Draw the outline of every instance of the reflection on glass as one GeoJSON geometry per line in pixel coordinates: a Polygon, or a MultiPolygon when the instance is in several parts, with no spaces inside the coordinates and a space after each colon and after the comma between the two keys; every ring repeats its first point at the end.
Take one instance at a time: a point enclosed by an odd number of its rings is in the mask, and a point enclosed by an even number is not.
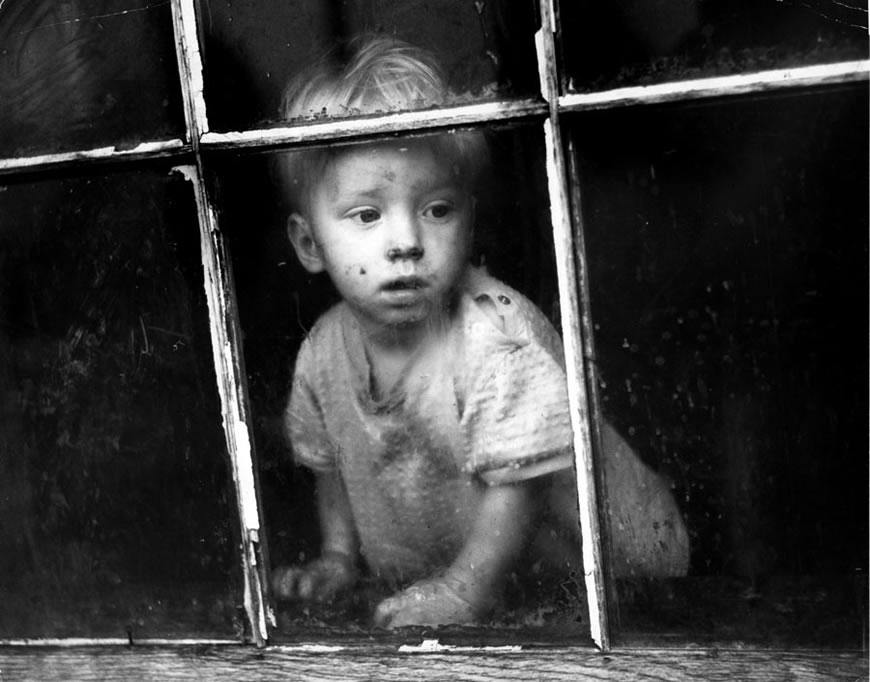
{"type": "Polygon", "coordinates": [[[0,115],[0,157],[22,156],[111,145],[132,146],[141,141],[181,136],[184,125],[176,66],[169,3],[150,0],[66,0],[58,3],[47,0],[7,0],[0,5],[0,115]]]}
{"type": "Polygon", "coordinates": [[[233,636],[241,625],[235,606],[240,603],[235,513],[222,434],[201,272],[196,215],[189,189],[182,180],[151,173],[128,174],[6,186],[0,192],[0,388],[0,601],[0,637],[110,636],[139,638],[172,635],[233,636]]]}
{"type": "Polygon", "coordinates": [[[668,0],[653,2],[618,0],[614,2],[581,1],[561,3],[562,48],[569,90],[586,91],[809,65],[868,58],[867,5],[857,0],[668,0]]]}
{"type": "MultiPolygon", "coordinates": [[[[860,646],[867,615],[867,336],[868,252],[867,87],[815,95],[677,110],[647,110],[578,117],[572,130],[580,156],[599,393],[602,408],[645,459],[671,478],[693,540],[690,578],[686,580],[619,583],[622,634],[682,633],[766,644],[860,646]]],[[[621,484],[610,475],[607,488],[621,484]]]]}
{"type": "MultiPolygon", "coordinates": [[[[299,0],[271,0],[255,3],[212,3],[202,6],[201,19],[205,32],[206,93],[212,130],[232,130],[281,120],[281,98],[285,83],[318,56],[333,49],[340,54],[350,40],[365,33],[406,40],[434,52],[446,73],[454,103],[470,103],[501,96],[530,96],[537,93],[537,74],[533,38],[535,22],[534,2],[468,2],[452,0],[397,2],[393,0],[349,1],[322,3],[299,0]]],[[[418,102],[413,108],[432,106],[433,102],[418,102]]],[[[352,110],[335,115],[352,115],[352,110]]]]}

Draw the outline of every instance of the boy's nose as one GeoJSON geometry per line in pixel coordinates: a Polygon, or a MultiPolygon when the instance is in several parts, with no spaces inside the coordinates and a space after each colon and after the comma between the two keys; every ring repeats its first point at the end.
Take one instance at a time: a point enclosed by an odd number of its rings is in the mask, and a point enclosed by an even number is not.
{"type": "Polygon", "coordinates": [[[420,237],[419,227],[412,216],[403,216],[392,222],[390,240],[386,254],[387,259],[391,261],[406,260],[418,260],[422,259],[424,252],[420,237]]]}
{"type": "Polygon", "coordinates": [[[422,259],[424,252],[422,247],[414,245],[415,246],[399,247],[392,247],[387,250],[387,259],[391,261],[410,260],[416,261],[422,259]]]}

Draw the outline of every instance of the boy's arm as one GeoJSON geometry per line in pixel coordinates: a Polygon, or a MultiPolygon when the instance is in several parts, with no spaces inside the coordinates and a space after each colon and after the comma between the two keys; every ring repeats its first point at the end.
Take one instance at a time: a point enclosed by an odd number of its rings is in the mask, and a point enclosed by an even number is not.
{"type": "Polygon", "coordinates": [[[375,613],[375,624],[384,627],[398,627],[410,625],[430,625],[472,622],[491,608],[501,589],[505,576],[527,541],[534,520],[533,481],[524,481],[511,484],[491,486],[485,490],[472,530],[461,552],[442,576],[416,583],[406,590],[381,602],[375,613]]]}
{"type": "Polygon", "coordinates": [[[349,500],[344,484],[338,471],[316,473],[316,482],[317,506],[321,533],[321,548],[322,554],[332,553],[341,554],[351,558],[355,558],[358,550],[358,542],[349,500]]]}
{"type": "Polygon", "coordinates": [[[283,566],[276,569],[272,576],[272,588],[277,597],[285,599],[301,598],[305,600],[328,601],[339,591],[353,584],[356,579],[356,557],[358,549],[358,542],[346,490],[338,472],[318,472],[316,476],[316,495],[321,534],[321,557],[302,566],[283,566]]]}
{"type": "Polygon", "coordinates": [[[478,596],[492,599],[501,586],[503,578],[525,545],[533,519],[532,482],[524,481],[512,484],[491,486],[485,489],[474,525],[465,546],[447,571],[447,575],[467,585],[478,596]]]}

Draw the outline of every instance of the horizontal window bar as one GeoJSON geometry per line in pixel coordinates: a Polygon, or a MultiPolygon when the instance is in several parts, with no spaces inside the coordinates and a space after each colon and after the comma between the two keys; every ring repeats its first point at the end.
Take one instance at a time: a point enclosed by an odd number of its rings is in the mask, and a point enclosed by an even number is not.
{"type": "Polygon", "coordinates": [[[538,100],[523,100],[519,101],[503,101],[436,109],[387,113],[379,115],[354,118],[332,118],[314,122],[307,121],[280,127],[225,133],[210,132],[203,135],[200,142],[203,149],[272,148],[304,143],[339,140],[404,132],[415,132],[428,129],[453,127],[481,123],[500,122],[547,116],[548,108],[545,102],[538,100]]]}
{"type": "Polygon", "coordinates": [[[129,161],[168,157],[177,157],[192,151],[192,146],[179,139],[165,141],[145,142],[130,147],[110,146],[85,150],[80,150],[25,157],[0,159],[0,176],[22,171],[45,171],[85,162],[110,161],[129,161]]]}
{"type": "Polygon", "coordinates": [[[132,645],[139,646],[193,646],[240,645],[240,640],[224,639],[194,638],[133,638],[131,643],[130,637],[120,638],[40,638],[0,639],[0,647],[45,647],[58,648],[67,647],[128,646],[132,645]]]}
{"type": "MultiPolygon", "coordinates": [[[[447,127],[545,117],[549,111],[546,103],[537,100],[495,102],[431,110],[391,113],[368,117],[326,120],[319,122],[227,133],[205,132],[200,143],[210,149],[261,148],[265,149],[300,144],[447,127]]],[[[650,85],[615,89],[601,92],[563,95],[559,99],[559,109],[564,112],[572,112],[679,101],[861,81],[870,78],[870,60],[856,61],[650,85]]],[[[191,145],[179,139],[141,143],[131,147],[112,146],[51,154],[0,159],[0,176],[16,172],[49,170],[74,164],[103,161],[131,161],[165,157],[177,157],[192,151],[191,145]]]]}
{"type": "Polygon", "coordinates": [[[651,104],[753,93],[774,92],[788,89],[844,83],[866,80],[870,71],[870,59],[838,63],[758,72],[753,73],[622,88],[600,92],[571,94],[559,98],[560,111],[573,112],[621,107],[639,104],[651,104]]]}

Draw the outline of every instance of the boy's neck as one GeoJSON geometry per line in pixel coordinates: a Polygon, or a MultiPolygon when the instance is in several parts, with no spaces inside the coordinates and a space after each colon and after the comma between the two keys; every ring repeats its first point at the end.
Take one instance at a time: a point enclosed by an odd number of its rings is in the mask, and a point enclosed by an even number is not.
{"type": "Polygon", "coordinates": [[[382,397],[391,391],[420,348],[424,345],[427,336],[430,332],[424,328],[391,328],[372,333],[364,334],[364,344],[371,371],[371,388],[373,397],[377,398],[382,397]]]}
{"type": "Polygon", "coordinates": [[[424,347],[432,343],[442,332],[441,326],[430,321],[417,325],[385,328],[374,330],[363,330],[363,341],[371,372],[371,388],[373,397],[377,399],[382,398],[388,394],[398,382],[416,357],[424,347]]]}

